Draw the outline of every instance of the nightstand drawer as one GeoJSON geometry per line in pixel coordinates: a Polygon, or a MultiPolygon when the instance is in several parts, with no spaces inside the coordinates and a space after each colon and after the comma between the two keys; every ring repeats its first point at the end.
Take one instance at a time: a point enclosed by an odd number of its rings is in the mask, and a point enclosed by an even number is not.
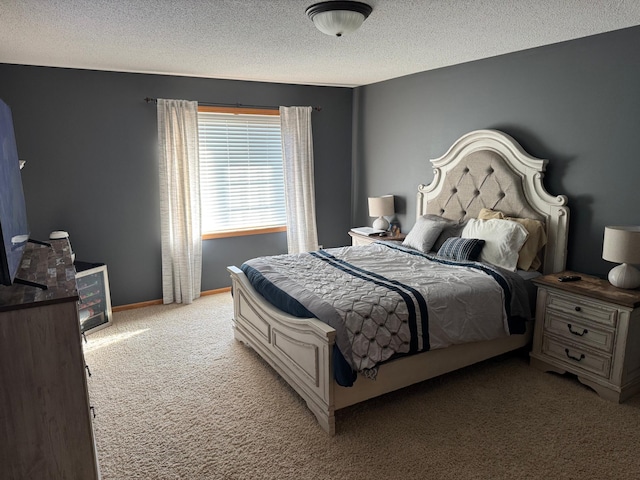
{"type": "Polygon", "coordinates": [[[575,343],[592,347],[607,353],[612,353],[615,336],[615,330],[607,328],[598,323],[577,320],[574,316],[565,315],[549,310],[545,316],[545,324],[544,331],[556,335],[566,338],[575,343]]]}
{"type": "Polygon", "coordinates": [[[550,291],[547,298],[547,312],[551,312],[556,311],[568,315],[573,318],[580,319],[614,327],[616,326],[617,316],[617,309],[608,305],[600,303],[592,302],[582,297],[576,296],[566,296],[550,291]]]}
{"type": "Polygon", "coordinates": [[[611,366],[611,357],[607,355],[594,353],[590,351],[568,343],[558,341],[548,336],[544,336],[542,344],[542,353],[555,358],[559,360],[563,363],[571,367],[573,371],[578,370],[588,371],[605,378],[609,378],[611,366]]]}
{"type": "Polygon", "coordinates": [[[357,246],[368,245],[380,239],[379,237],[368,237],[358,236],[354,235],[353,237],[352,235],[352,246],[357,246]]]}

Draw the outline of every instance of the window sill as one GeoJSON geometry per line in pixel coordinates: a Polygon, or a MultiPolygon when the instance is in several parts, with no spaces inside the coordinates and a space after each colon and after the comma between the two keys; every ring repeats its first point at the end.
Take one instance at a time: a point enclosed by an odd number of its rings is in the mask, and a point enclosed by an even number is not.
{"type": "Polygon", "coordinates": [[[202,235],[202,240],[206,240],[224,238],[243,236],[266,234],[273,233],[282,232],[286,232],[287,229],[286,226],[280,226],[278,227],[272,227],[262,228],[243,230],[238,230],[221,232],[211,233],[206,233],[202,235]]]}

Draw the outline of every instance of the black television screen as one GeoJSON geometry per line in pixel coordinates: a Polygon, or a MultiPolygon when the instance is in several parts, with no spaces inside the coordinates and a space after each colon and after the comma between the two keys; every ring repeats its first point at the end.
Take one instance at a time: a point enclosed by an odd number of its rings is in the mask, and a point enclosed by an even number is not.
{"type": "Polygon", "coordinates": [[[11,111],[4,101],[0,100],[0,230],[4,247],[0,249],[0,284],[11,285],[15,278],[29,235],[25,203],[11,111]]]}

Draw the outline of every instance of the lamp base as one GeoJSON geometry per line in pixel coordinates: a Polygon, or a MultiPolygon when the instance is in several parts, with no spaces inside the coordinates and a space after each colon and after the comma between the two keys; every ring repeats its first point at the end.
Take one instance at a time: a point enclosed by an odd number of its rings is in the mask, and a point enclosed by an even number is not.
{"type": "Polygon", "coordinates": [[[384,217],[380,216],[373,223],[373,228],[376,229],[383,230],[387,231],[390,225],[388,221],[384,217]]]}
{"type": "Polygon", "coordinates": [[[640,271],[631,265],[624,263],[612,268],[608,275],[608,280],[613,286],[624,289],[634,289],[640,287],[640,271]]]}

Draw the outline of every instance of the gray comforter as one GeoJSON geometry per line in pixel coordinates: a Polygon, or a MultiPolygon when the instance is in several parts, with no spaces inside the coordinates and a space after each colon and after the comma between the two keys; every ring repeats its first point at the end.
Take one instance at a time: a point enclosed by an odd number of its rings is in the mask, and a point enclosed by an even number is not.
{"type": "MultiPolygon", "coordinates": [[[[270,288],[257,288],[262,294],[269,292],[286,297],[287,302],[302,306],[314,316],[335,328],[337,346],[352,369],[369,376],[375,376],[377,365],[398,354],[408,354],[462,343],[493,339],[510,334],[509,319],[515,317],[530,319],[530,309],[524,282],[517,274],[478,262],[456,262],[442,259],[389,243],[379,242],[366,246],[336,248],[296,255],[284,255],[256,258],[242,265],[250,280],[270,288]]],[[[283,300],[267,298],[282,309],[283,300]]]]}

